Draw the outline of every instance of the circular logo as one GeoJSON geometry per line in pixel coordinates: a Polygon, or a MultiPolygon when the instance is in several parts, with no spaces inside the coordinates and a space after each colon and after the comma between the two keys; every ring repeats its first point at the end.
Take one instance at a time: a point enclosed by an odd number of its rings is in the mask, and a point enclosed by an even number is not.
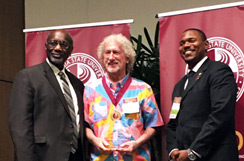
{"type": "Polygon", "coordinates": [[[244,87],[243,88],[244,68],[244,60],[243,53],[239,47],[232,41],[226,38],[220,37],[213,37],[208,39],[209,43],[208,57],[212,60],[219,61],[229,65],[233,72],[235,77],[238,88],[237,97],[237,101],[239,100],[243,93],[244,87]]]}
{"type": "Polygon", "coordinates": [[[73,74],[85,84],[90,83],[88,82],[92,81],[103,78],[104,72],[101,65],[100,64],[95,58],[90,55],[83,53],[73,53],[66,61],[64,65],[68,71],[69,71],[73,74]]]}

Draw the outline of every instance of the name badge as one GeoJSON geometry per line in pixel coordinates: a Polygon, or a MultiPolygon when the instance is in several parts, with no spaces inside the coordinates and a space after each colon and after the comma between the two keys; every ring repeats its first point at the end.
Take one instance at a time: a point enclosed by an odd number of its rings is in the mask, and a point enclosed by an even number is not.
{"type": "Polygon", "coordinates": [[[181,97],[175,97],[173,103],[170,114],[170,118],[169,116],[170,119],[175,119],[176,118],[178,113],[180,109],[181,97]]]}
{"type": "Polygon", "coordinates": [[[127,114],[132,113],[139,113],[139,105],[138,98],[136,97],[132,97],[134,98],[129,98],[123,99],[122,110],[123,108],[123,113],[129,113],[127,114]]]}

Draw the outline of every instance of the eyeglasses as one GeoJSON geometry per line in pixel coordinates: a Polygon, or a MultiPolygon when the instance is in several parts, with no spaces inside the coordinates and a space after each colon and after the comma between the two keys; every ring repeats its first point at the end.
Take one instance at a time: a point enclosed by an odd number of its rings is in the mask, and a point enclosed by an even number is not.
{"type": "Polygon", "coordinates": [[[47,42],[47,44],[50,48],[54,48],[59,44],[62,49],[67,49],[71,46],[70,45],[67,41],[59,41],[55,40],[51,40],[47,42]]]}

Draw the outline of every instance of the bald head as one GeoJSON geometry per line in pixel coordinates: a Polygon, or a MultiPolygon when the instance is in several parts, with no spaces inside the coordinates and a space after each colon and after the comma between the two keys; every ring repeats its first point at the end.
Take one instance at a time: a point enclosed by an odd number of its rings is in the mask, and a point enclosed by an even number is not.
{"type": "Polygon", "coordinates": [[[64,34],[65,35],[65,39],[69,44],[73,46],[73,40],[70,34],[68,34],[70,33],[65,30],[55,30],[53,31],[52,31],[48,34],[46,42],[47,41],[48,42],[55,34],[55,33],[59,32],[64,34]]]}

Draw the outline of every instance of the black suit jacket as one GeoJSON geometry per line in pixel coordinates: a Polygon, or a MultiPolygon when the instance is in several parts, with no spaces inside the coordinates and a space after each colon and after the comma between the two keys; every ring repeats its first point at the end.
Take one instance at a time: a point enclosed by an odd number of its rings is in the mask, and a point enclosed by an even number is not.
{"type": "Polygon", "coordinates": [[[176,97],[182,97],[180,106],[180,110],[176,118],[177,119],[170,119],[166,129],[167,129],[167,148],[169,152],[176,147],[181,150],[190,148],[201,155],[203,161],[238,161],[238,153],[235,132],[235,122],[234,118],[235,114],[235,108],[237,88],[233,74],[228,65],[220,62],[211,61],[207,59],[197,72],[193,76],[194,81],[184,90],[184,85],[187,78],[185,76],[176,84],[173,92],[172,99],[176,97]]]}
{"type": "MultiPolygon", "coordinates": [[[[10,133],[14,144],[15,154],[15,161],[68,161],[70,153],[71,146],[70,144],[72,139],[73,131],[72,121],[64,96],[56,78],[52,70],[45,60],[43,63],[38,65],[21,70],[16,76],[14,82],[10,99],[9,116],[9,121],[10,133]]],[[[80,115],[80,135],[81,139],[80,146],[82,153],[84,154],[83,141],[84,137],[83,114],[83,92],[84,86],[80,80],[70,73],[66,71],[66,72],[75,91],[77,96],[80,115]]],[[[82,155],[80,161],[83,161],[84,155],[82,155]]]]}

